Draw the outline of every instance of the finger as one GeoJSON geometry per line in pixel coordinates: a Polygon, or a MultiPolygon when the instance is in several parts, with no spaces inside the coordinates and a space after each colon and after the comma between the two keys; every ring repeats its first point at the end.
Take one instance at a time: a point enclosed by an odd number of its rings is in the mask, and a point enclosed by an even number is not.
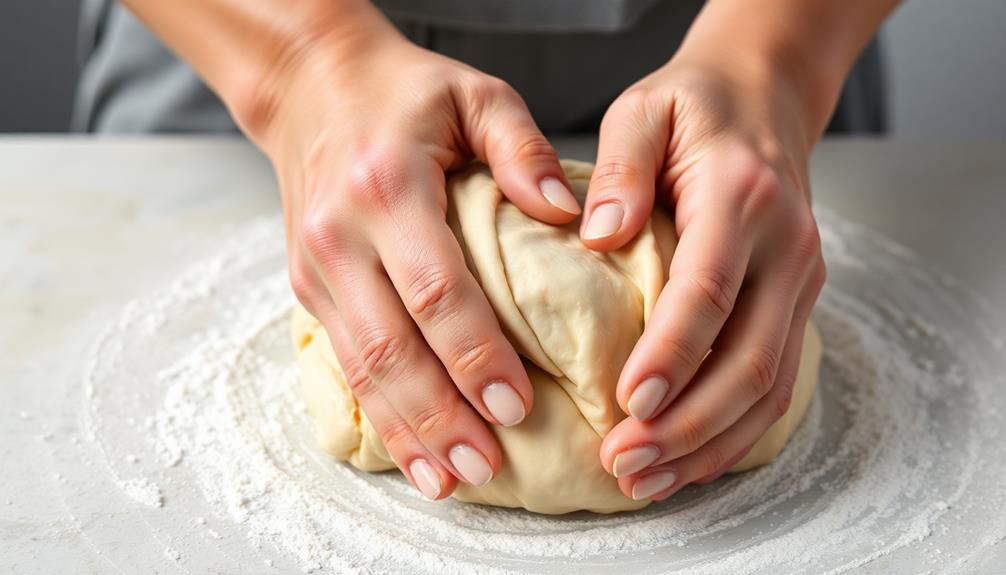
{"type": "Polygon", "coordinates": [[[575,219],[581,212],[581,207],[573,194],[553,148],[538,128],[522,98],[507,84],[501,80],[487,76],[479,77],[460,88],[456,98],[459,116],[467,143],[475,155],[490,167],[494,178],[504,195],[525,213],[538,220],[552,224],[565,224],[575,219]]]}
{"type": "Polygon", "coordinates": [[[361,258],[359,253],[349,256],[333,251],[319,263],[341,318],[354,344],[354,348],[364,370],[390,405],[409,426],[425,447],[445,467],[459,478],[475,485],[483,485],[491,479],[501,462],[501,449],[483,421],[461,395],[423,339],[377,260],[361,258]],[[356,258],[351,267],[339,259],[346,257],[356,258]]]}
{"type": "Polygon", "coordinates": [[[731,457],[716,470],[701,477],[691,483],[701,486],[713,483],[734,465],[750,452],[751,448],[755,447],[755,443],[751,443],[731,457]]]}
{"type": "Polygon", "coordinates": [[[650,216],[654,202],[656,180],[666,152],[670,135],[669,107],[662,102],[637,91],[624,93],[611,107],[603,118],[600,130],[597,163],[589,185],[580,234],[586,246],[596,250],[612,250],[622,247],[640,231],[650,216]]]}
{"type": "MultiPolygon", "coordinates": [[[[746,270],[753,264],[752,253],[754,242],[760,238],[766,221],[779,221],[774,212],[779,204],[781,184],[775,172],[756,157],[742,149],[730,148],[702,158],[715,169],[703,169],[681,187],[696,188],[696,192],[685,195],[678,189],[675,201],[675,218],[681,237],[670,266],[668,282],[660,296],[644,332],[623,369],[615,394],[623,410],[639,420],[658,415],[694,376],[714,341],[718,337],[734,307],[746,270]]],[[[810,216],[798,221],[799,235],[812,238],[816,229],[810,216]]],[[[800,249],[793,249],[792,261],[800,261],[800,249]]],[[[779,252],[768,250],[773,259],[780,259],[779,252]]]]}
{"type": "MultiPolygon", "coordinates": [[[[811,309],[819,294],[825,279],[824,265],[822,260],[813,273],[811,279],[801,296],[794,314],[790,333],[773,392],[780,401],[778,413],[780,418],[786,412],[793,393],[793,388],[798,374],[804,336],[811,309]],[[775,389],[781,385],[784,389],[775,389]]],[[[731,458],[716,471],[692,482],[699,484],[706,484],[716,480],[746,456],[766,431],[762,431],[743,449],[731,458]]]]}
{"type": "Polygon", "coordinates": [[[733,425],[698,449],[684,456],[648,469],[637,477],[631,476],[619,478],[619,485],[625,494],[636,499],[651,498],[658,501],[666,498],[689,483],[717,477],[742,459],[759,438],[788,410],[801,355],[807,311],[802,311],[795,315],[789,332],[776,385],[733,425]]]}
{"type": "Polygon", "coordinates": [[[645,328],[622,370],[616,389],[616,396],[622,409],[636,419],[644,420],[657,416],[691,381],[734,307],[751,254],[751,238],[735,225],[729,208],[714,205],[706,212],[692,221],[682,235],[670,265],[668,282],[660,294],[645,328]]]}
{"type": "Polygon", "coordinates": [[[455,384],[469,402],[488,421],[507,426],[519,424],[531,409],[533,389],[519,357],[503,333],[493,310],[480,287],[465,265],[463,253],[437,206],[419,205],[399,215],[393,215],[399,222],[379,231],[373,240],[389,276],[406,308],[455,384]]]}
{"type": "Polygon", "coordinates": [[[458,481],[423,445],[407,423],[399,416],[376,387],[357,357],[353,345],[333,305],[329,301],[329,305],[319,305],[319,318],[323,323],[341,367],[348,386],[381,439],[390,456],[406,477],[423,495],[432,500],[443,499],[453,493],[458,481]]]}
{"type": "Polygon", "coordinates": [[[732,425],[773,387],[796,305],[797,296],[805,278],[792,276],[775,269],[753,279],[726,325],[715,347],[700,368],[694,380],[662,414],[643,423],[631,418],[622,421],[602,442],[602,461],[608,459],[613,466],[615,454],[637,445],[653,445],[661,452],[654,464],[664,463],[695,451],[732,425]]]}

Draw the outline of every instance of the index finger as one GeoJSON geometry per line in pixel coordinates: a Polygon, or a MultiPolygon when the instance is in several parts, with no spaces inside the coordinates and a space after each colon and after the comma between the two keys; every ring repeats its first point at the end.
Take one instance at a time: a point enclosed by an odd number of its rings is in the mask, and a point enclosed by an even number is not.
{"type": "Polygon", "coordinates": [[[522,421],[531,408],[533,393],[527,374],[516,352],[504,335],[494,312],[477,282],[465,265],[463,253],[440,208],[431,202],[418,202],[408,212],[395,216],[398,223],[384,229],[374,241],[389,277],[427,342],[464,396],[489,421],[509,427],[522,421]]]}
{"type": "Polygon", "coordinates": [[[752,242],[739,233],[728,211],[709,209],[694,217],[682,234],[670,266],[668,281],[659,296],[647,325],[622,370],[615,394],[624,411],[639,420],[649,419],[661,412],[691,380],[722,329],[735,304],[750,257],[752,242]]]}

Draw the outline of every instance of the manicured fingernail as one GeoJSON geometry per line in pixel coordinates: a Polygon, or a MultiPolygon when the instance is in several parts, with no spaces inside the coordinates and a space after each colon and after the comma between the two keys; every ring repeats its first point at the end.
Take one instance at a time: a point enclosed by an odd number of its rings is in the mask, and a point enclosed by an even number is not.
{"type": "Polygon", "coordinates": [[[619,204],[613,203],[607,203],[599,206],[594,209],[583,232],[583,239],[591,240],[607,237],[617,232],[621,226],[624,215],[624,210],[619,204]]]}
{"type": "Polygon", "coordinates": [[[539,185],[539,189],[547,201],[554,206],[570,214],[577,214],[581,213],[581,209],[576,199],[567,187],[558,179],[549,177],[542,180],[539,185]]]}
{"type": "Polygon", "coordinates": [[[475,486],[482,486],[488,483],[492,478],[492,470],[488,462],[484,456],[472,447],[466,444],[458,444],[451,448],[449,452],[449,458],[452,464],[461,475],[465,481],[475,486]]]}
{"type": "Polygon", "coordinates": [[[658,471],[643,477],[636,481],[632,489],[632,499],[637,500],[648,498],[671,487],[674,483],[676,479],[676,475],[671,471],[658,471]]]}
{"type": "Polygon", "coordinates": [[[655,446],[651,445],[644,445],[624,451],[615,456],[612,467],[614,477],[618,478],[635,473],[645,468],[653,463],[659,457],[660,453],[659,449],[655,446]]]}
{"type": "Polygon", "coordinates": [[[434,500],[440,495],[442,487],[439,475],[433,467],[424,459],[414,459],[409,467],[410,472],[419,491],[429,499],[434,500]]]}
{"type": "Polygon", "coordinates": [[[522,399],[510,385],[504,382],[492,382],[482,390],[482,398],[488,410],[501,425],[509,427],[521,422],[524,418],[526,413],[522,399]]]}
{"type": "Polygon", "coordinates": [[[658,376],[652,376],[639,383],[631,394],[627,404],[630,415],[637,420],[643,421],[653,415],[668,393],[669,385],[666,380],[658,376]]]}

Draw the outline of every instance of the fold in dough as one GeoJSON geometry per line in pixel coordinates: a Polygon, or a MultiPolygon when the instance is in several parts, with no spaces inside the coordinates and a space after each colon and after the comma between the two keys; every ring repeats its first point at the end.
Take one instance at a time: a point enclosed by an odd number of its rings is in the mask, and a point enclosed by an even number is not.
{"type": "MultiPolygon", "coordinates": [[[[448,181],[448,222],[462,248],[469,269],[481,285],[506,335],[522,358],[534,388],[534,406],[523,423],[509,428],[491,426],[503,449],[504,465],[490,483],[480,488],[460,483],[453,495],[460,500],[555,514],[584,510],[606,513],[646,507],[648,500],[634,501],[618,491],[616,480],[602,468],[598,456],[601,439],[624,417],[613,395],[618,376],[651,311],[662,286],[677,241],[671,220],[658,209],[636,239],[618,251],[603,254],[586,249],[577,237],[578,221],[559,228],[533,220],[503,198],[486,167],[476,164],[448,181]]],[[[366,472],[396,468],[376,433],[349,390],[322,325],[299,305],[294,311],[291,330],[301,372],[302,393],[313,419],[320,448],[366,472]]],[[[775,423],[731,473],[767,464],[780,452],[805,412],[816,385],[821,349],[817,330],[809,324],[790,409],[775,423]]],[[[578,200],[582,203],[593,165],[572,161],[561,162],[578,200]]]]}

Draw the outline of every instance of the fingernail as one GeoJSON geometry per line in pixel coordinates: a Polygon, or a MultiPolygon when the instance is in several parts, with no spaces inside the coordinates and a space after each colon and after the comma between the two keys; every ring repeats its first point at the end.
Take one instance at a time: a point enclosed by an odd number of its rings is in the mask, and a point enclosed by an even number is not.
{"type": "Polygon", "coordinates": [[[524,418],[526,413],[522,399],[510,385],[504,382],[492,382],[482,390],[482,398],[488,410],[501,425],[509,427],[521,422],[524,418]]]}
{"type": "Polygon", "coordinates": [[[410,472],[419,491],[430,500],[435,500],[440,495],[442,487],[439,475],[433,467],[424,459],[414,459],[409,467],[410,472]]]}
{"type": "Polygon", "coordinates": [[[658,376],[650,376],[638,385],[631,394],[627,404],[630,415],[637,420],[643,421],[653,415],[666,396],[669,389],[669,385],[666,380],[658,376]]]}
{"type": "Polygon", "coordinates": [[[570,214],[577,214],[581,213],[581,209],[576,199],[567,187],[558,179],[549,177],[542,180],[539,185],[539,189],[547,201],[554,206],[570,214]]]}
{"type": "Polygon", "coordinates": [[[621,226],[624,215],[624,211],[622,207],[615,203],[606,203],[595,208],[588,221],[583,234],[583,238],[588,240],[604,238],[613,234],[618,231],[621,226]]]}
{"type": "Polygon", "coordinates": [[[660,453],[659,449],[655,446],[651,445],[644,445],[624,451],[615,456],[612,467],[614,477],[618,478],[635,473],[645,468],[653,463],[659,457],[660,453]]]}
{"type": "Polygon", "coordinates": [[[490,465],[483,455],[467,444],[458,444],[451,448],[449,452],[449,458],[452,464],[463,477],[465,481],[475,486],[482,486],[488,483],[492,478],[492,471],[490,465]]]}
{"type": "Polygon", "coordinates": [[[634,485],[632,489],[632,499],[637,500],[646,499],[672,486],[676,479],[676,475],[671,471],[658,471],[640,478],[634,485]]]}

